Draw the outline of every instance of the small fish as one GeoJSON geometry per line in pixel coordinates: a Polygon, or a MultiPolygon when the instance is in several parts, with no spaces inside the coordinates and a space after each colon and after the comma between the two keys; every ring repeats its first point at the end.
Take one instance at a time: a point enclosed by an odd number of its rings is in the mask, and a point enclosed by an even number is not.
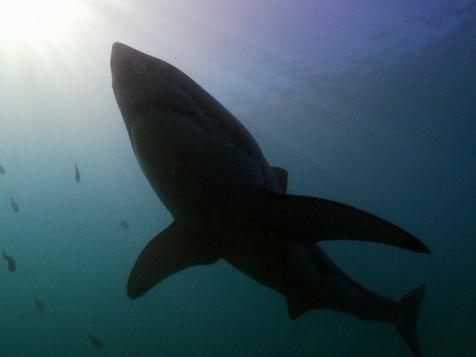
{"type": "Polygon", "coordinates": [[[3,259],[7,261],[8,266],[8,270],[13,273],[14,272],[16,271],[16,264],[14,259],[12,258],[14,257],[8,256],[6,254],[4,250],[3,253],[3,259]]]}
{"type": "Polygon", "coordinates": [[[75,213],[76,211],[76,207],[75,207],[71,210],[71,214],[75,213]]]}
{"type": "Polygon", "coordinates": [[[103,348],[103,344],[101,340],[98,338],[89,334],[88,335],[88,336],[90,340],[94,347],[99,348],[97,349],[101,349],[103,348]]]}
{"type": "Polygon", "coordinates": [[[77,166],[77,164],[75,164],[75,179],[77,183],[80,183],[81,179],[79,170],[77,166]]]}
{"type": "Polygon", "coordinates": [[[0,174],[5,174],[6,173],[4,168],[0,165],[0,174]]]}
{"type": "Polygon", "coordinates": [[[10,201],[11,207],[13,210],[14,211],[18,213],[19,211],[19,207],[17,203],[12,199],[14,198],[10,198],[10,201]]]}
{"type": "Polygon", "coordinates": [[[129,228],[129,223],[127,221],[123,220],[119,223],[122,228],[126,230],[129,228]]]}
{"type": "Polygon", "coordinates": [[[34,299],[35,305],[38,310],[42,312],[45,310],[44,304],[39,298],[35,296],[34,299]]]}

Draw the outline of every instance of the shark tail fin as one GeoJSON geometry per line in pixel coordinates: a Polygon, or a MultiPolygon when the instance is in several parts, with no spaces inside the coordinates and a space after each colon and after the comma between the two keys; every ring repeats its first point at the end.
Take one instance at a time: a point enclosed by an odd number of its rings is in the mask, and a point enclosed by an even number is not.
{"type": "Polygon", "coordinates": [[[426,289],[426,285],[424,284],[409,293],[401,298],[398,303],[399,317],[395,323],[396,328],[398,329],[401,335],[412,351],[415,356],[421,356],[420,346],[418,341],[417,328],[416,328],[420,312],[422,302],[426,289]]]}

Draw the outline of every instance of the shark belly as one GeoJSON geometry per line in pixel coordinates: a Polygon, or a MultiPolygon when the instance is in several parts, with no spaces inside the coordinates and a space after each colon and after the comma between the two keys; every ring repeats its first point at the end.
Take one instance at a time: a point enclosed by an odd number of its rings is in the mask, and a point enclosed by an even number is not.
{"type": "Polygon", "coordinates": [[[219,128],[213,126],[205,128],[192,119],[179,117],[168,114],[155,121],[147,118],[136,120],[131,131],[131,141],[142,169],[153,188],[176,221],[182,224],[194,226],[202,224],[222,226],[225,221],[236,219],[246,208],[257,189],[264,186],[270,174],[263,170],[266,164],[257,160],[232,142],[219,128]]]}
{"type": "Polygon", "coordinates": [[[303,298],[315,293],[322,279],[321,275],[319,271],[311,258],[310,251],[312,247],[284,244],[280,242],[272,242],[273,238],[247,236],[234,240],[229,240],[229,244],[228,249],[224,249],[223,257],[230,264],[254,280],[282,295],[287,298],[303,298]]]}

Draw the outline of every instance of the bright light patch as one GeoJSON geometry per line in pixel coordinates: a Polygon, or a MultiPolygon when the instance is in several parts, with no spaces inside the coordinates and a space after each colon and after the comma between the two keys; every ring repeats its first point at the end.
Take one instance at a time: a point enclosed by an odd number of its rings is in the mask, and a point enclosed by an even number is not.
{"type": "Polygon", "coordinates": [[[80,10],[80,0],[0,0],[0,41],[9,43],[28,42],[36,44],[39,42],[49,42],[69,35],[73,23],[80,10]]]}

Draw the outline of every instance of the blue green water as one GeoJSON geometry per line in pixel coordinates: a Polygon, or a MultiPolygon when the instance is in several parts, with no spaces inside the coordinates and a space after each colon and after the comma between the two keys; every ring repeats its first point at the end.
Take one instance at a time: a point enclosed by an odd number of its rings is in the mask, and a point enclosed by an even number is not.
{"type": "Polygon", "coordinates": [[[368,243],[332,242],[321,244],[338,265],[361,285],[395,300],[424,282],[428,284],[418,327],[423,356],[473,356],[476,352],[476,191],[476,3],[469,1],[355,1],[241,1],[139,1],[132,3],[113,1],[83,1],[89,10],[68,39],[35,46],[30,43],[0,46],[0,164],[6,171],[0,175],[0,249],[14,257],[18,270],[9,273],[5,261],[0,261],[0,356],[409,356],[409,350],[393,327],[329,311],[313,311],[294,321],[289,320],[284,299],[221,261],[211,266],[191,268],[169,278],[135,302],[126,297],[126,283],[131,268],[146,243],[171,222],[171,217],[145,180],[134,155],[110,86],[109,53],[113,41],[120,41],[172,63],[192,77],[235,114],[254,136],[270,163],[289,170],[289,193],[319,196],[350,204],[388,219],[415,234],[433,250],[428,256],[368,243]],[[104,349],[96,349],[88,338],[88,333],[102,339],[104,349]],[[35,308],[34,296],[44,301],[44,313],[35,308]],[[81,183],[75,182],[75,163],[81,174],[81,183]],[[19,212],[12,211],[10,197],[18,204],[19,212]],[[120,225],[122,219],[130,223],[127,231],[120,225]]]}

